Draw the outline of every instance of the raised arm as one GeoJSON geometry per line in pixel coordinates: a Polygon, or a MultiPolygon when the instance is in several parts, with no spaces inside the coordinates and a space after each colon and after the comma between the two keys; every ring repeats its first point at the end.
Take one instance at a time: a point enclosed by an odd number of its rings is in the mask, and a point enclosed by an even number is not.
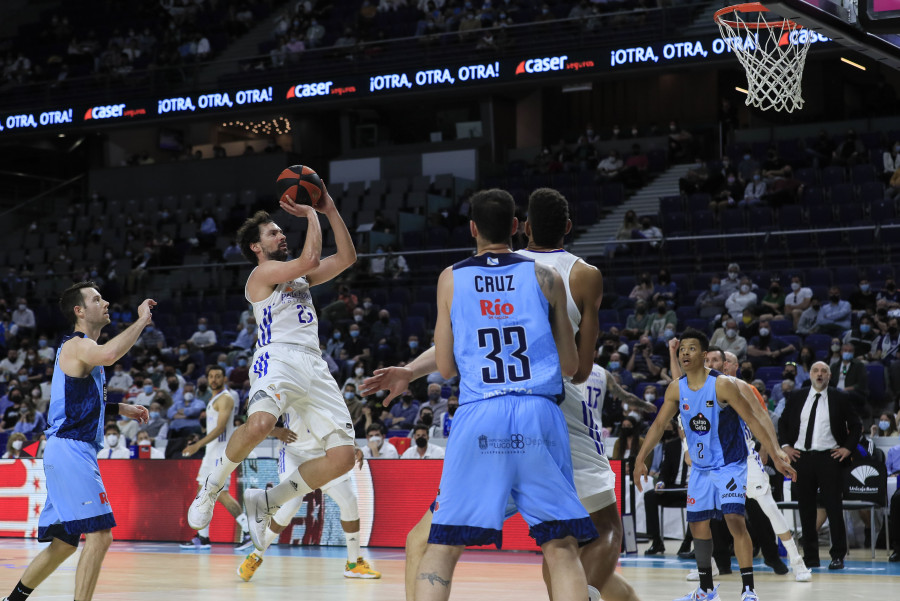
{"type": "MultiPolygon", "coordinates": [[[[321,227],[315,210],[310,206],[297,204],[285,196],[280,202],[281,208],[291,215],[301,218],[306,218],[308,225],[303,249],[298,257],[289,261],[266,261],[253,271],[247,283],[252,298],[258,295],[263,298],[269,294],[274,286],[308,275],[320,265],[320,260],[322,244],[322,236],[321,227]]],[[[261,237],[278,237],[284,234],[274,223],[263,226],[261,237]]]]}
{"type": "Polygon", "coordinates": [[[451,323],[450,314],[454,290],[453,267],[448,267],[440,274],[437,290],[437,304],[438,312],[434,335],[435,345],[435,358],[438,369],[444,378],[449,378],[457,374],[457,367],[454,354],[454,336],[451,323]]]}
{"type": "Polygon", "coordinates": [[[556,343],[562,373],[566,376],[574,376],[579,366],[578,350],[575,344],[574,332],[568,317],[568,313],[566,307],[567,299],[563,282],[558,272],[550,267],[535,263],[535,271],[539,284],[551,307],[550,316],[550,325],[556,343]]]}
{"type": "Polygon", "coordinates": [[[320,261],[319,266],[307,275],[310,287],[331,280],[356,262],[357,255],[352,238],[344,221],[336,207],[332,198],[323,184],[323,196],[314,209],[327,216],[334,234],[337,251],[334,255],[324,258],[320,261]]]}
{"type": "Polygon", "coordinates": [[[143,330],[152,320],[152,308],[158,303],[151,299],[147,299],[138,307],[138,319],[122,332],[104,344],[100,345],[90,338],[75,338],[65,345],[60,354],[60,362],[64,372],[75,377],[80,377],[84,372],[89,371],[95,366],[109,366],[113,364],[128,352],[136,342],[143,330]]]}
{"type": "Polygon", "coordinates": [[[657,407],[653,404],[645,401],[632,393],[625,390],[621,387],[610,372],[604,369],[607,373],[607,386],[610,394],[613,398],[622,402],[643,412],[650,413],[656,413],[657,407]]]}
{"type": "Polygon", "coordinates": [[[571,294],[581,313],[581,318],[576,336],[576,342],[578,357],[578,368],[572,378],[574,383],[579,384],[587,380],[593,367],[593,362],[599,330],[598,311],[602,302],[603,292],[603,279],[600,270],[582,261],[577,261],[573,267],[569,280],[571,294]]]}

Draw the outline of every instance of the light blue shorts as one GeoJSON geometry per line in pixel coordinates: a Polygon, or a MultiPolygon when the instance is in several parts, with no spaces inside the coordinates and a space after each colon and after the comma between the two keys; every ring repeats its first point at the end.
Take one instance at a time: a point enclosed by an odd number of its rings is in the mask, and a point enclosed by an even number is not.
{"type": "Polygon", "coordinates": [[[82,534],[108,529],[116,525],[108,498],[101,477],[97,460],[97,448],[91,443],[52,436],[46,442],[43,461],[48,495],[39,519],[38,538],[41,542],[48,542],[55,538],[76,547],[82,534]]]}
{"type": "Polygon", "coordinates": [[[713,519],[722,519],[723,514],[735,514],[744,515],[747,477],[747,461],[743,461],[708,470],[692,469],[687,488],[687,522],[698,522],[713,519]]]}
{"type": "Polygon", "coordinates": [[[567,427],[561,409],[547,397],[507,396],[461,405],[454,416],[453,435],[449,438],[429,543],[452,545],[502,545],[502,527],[511,497],[530,529],[530,534],[540,546],[550,540],[572,536],[582,543],[597,538],[597,533],[574,488],[567,427]]]}

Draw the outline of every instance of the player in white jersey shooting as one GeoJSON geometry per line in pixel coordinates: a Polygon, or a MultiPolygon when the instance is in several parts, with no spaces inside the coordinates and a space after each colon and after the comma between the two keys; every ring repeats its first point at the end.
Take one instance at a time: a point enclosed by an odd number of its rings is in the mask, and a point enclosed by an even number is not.
{"type": "Polygon", "coordinates": [[[285,234],[266,212],[260,211],[244,223],[238,231],[238,242],[245,257],[257,266],[246,281],[245,296],[252,306],[259,331],[250,376],[248,421],[234,432],[222,456],[188,511],[188,524],[197,530],[209,524],[216,498],[230,475],[242,460],[272,432],[277,420],[289,406],[294,408],[324,452],[323,456],[305,462],[282,482],[268,491],[248,489],[244,495],[253,545],[261,551],[265,546],[265,533],[273,514],[291,499],[303,496],[348,472],[354,464],[354,429],[349,412],[338,387],[320,353],[317,318],[309,288],[330,280],[355,263],[356,254],[351,237],[329,194],[323,189],[323,194],[315,207],[300,205],[285,197],[280,202],[281,208],[290,215],[307,220],[306,238],[299,258],[288,260],[288,247],[285,234]],[[337,253],[321,259],[322,233],[316,211],[325,214],[333,230],[337,253]]]}
{"type": "MultiPolygon", "coordinates": [[[[206,435],[198,441],[185,447],[181,455],[188,458],[198,452],[201,448],[206,447],[206,451],[197,476],[198,492],[221,456],[228,441],[234,431],[234,398],[225,386],[225,371],[220,365],[211,365],[206,368],[206,375],[212,396],[206,407],[206,435]]],[[[242,529],[241,546],[249,541],[249,530],[247,518],[237,500],[228,493],[229,482],[227,479],[217,499],[229,512],[242,529]]],[[[190,541],[180,546],[185,549],[210,549],[209,525],[198,531],[197,535],[190,541]]]]}
{"type": "MultiPolygon", "coordinates": [[[[339,507],[341,523],[347,546],[347,560],[343,573],[345,578],[378,579],[382,575],[371,567],[362,555],[360,547],[360,521],[358,499],[349,472],[321,487],[322,492],[332,498],[339,507]]],[[[283,442],[278,454],[278,468],[279,480],[283,481],[305,462],[325,455],[318,442],[309,432],[296,411],[289,407],[282,416],[285,427],[296,436],[292,442],[283,442]]],[[[265,534],[265,549],[250,553],[238,568],[237,573],[244,581],[249,581],[262,563],[265,551],[289,525],[303,503],[303,497],[295,497],[281,507],[273,517],[265,534]]],[[[362,462],[362,451],[356,455],[362,462]]]]}
{"type": "MultiPolygon", "coordinates": [[[[598,590],[605,601],[637,601],[638,597],[627,581],[615,572],[622,541],[622,523],[615,502],[615,478],[604,451],[600,432],[603,390],[591,391],[590,406],[583,385],[595,366],[593,362],[599,328],[598,311],[602,298],[602,277],[598,269],[562,249],[564,237],[571,229],[566,199],[554,189],[542,188],[534,191],[530,197],[525,232],[529,239],[528,249],[519,252],[539,263],[555,267],[562,277],[567,292],[567,311],[575,332],[580,366],[571,379],[565,379],[565,399],[561,405],[569,430],[575,485],[580,500],[588,511],[600,537],[581,548],[580,553],[592,597],[596,599],[598,590]]],[[[390,393],[383,402],[387,403],[407,388],[409,382],[437,370],[432,348],[404,367],[394,367],[376,370],[375,375],[364,382],[363,395],[379,389],[388,389],[390,393]]],[[[412,601],[415,575],[428,537],[432,515],[430,510],[407,536],[407,600],[412,601]]],[[[656,411],[655,406],[627,393],[611,378],[607,376],[606,381],[615,397],[642,411],[656,411]]]]}

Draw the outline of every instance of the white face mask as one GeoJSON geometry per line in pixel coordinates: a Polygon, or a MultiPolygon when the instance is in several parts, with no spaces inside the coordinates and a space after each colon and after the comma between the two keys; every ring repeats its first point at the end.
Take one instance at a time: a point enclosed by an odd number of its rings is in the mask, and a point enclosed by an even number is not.
{"type": "Polygon", "coordinates": [[[192,393],[184,393],[183,397],[185,402],[189,402],[193,400],[194,396],[192,393]]]}
{"type": "Polygon", "coordinates": [[[369,437],[368,442],[371,447],[372,445],[380,447],[381,444],[383,440],[384,439],[380,436],[375,436],[369,437]]]}
{"type": "Polygon", "coordinates": [[[16,440],[11,443],[12,448],[16,450],[21,450],[23,446],[24,441],[20,440],[16,440]]]}
{"type": "Polygon", "coordinates": [[[364,369],[362,368],[356,368],[354,371],[355,375],[358,376],[363,376],[364,374],[364,369]]]}
{"type": "Polygon", "coordinates": [[[750,291],[750,286],[748,285],[741,285],[740,288],[741,293],[746,294],[750,291]]]}
{"type": "Polygon", "coordinates": [[[728,277],[730,280],[734,280],[737,278],[738,274],[737,272],[728,272],[728,277]]]}
{"type": "Polygon", "coordinates": [[[733,329],[727,329],[725,333],[727,338],[735,338],[737,334],[737,330],[733,329]]]}
{"type": "Polygon", "coordinates": [[[792,282],[791,285],[791,289],[796,292],[797,291],[801,288],[801,285],[800,284],[796,282],[792,282]]]}
{"type": "Polygon", "coordinates": [[[119,435],[115,434],[108,434],[105,438],[108,447],[112,448],[117,446],[119,439],[119,435]]]}
{"type": "Polygon", "coordinates": [[[763,337],[768,336],[769,332],[769,329],[767,328],[760,328],[759,331],[759,335],[763,337]]]}
{"type": "Polygon", "coordinates": [[[643,396],[647,402],[653,403],[656,399],[656,395],[653,393],[647,393],[643,396]]]}

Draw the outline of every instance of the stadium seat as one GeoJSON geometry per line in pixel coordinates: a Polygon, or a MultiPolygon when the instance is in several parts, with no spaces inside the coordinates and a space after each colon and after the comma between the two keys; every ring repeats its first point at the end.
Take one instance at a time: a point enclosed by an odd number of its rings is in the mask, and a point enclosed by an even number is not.
{"type": "Polygon", "coordinates": [[[388,441],[397,449],[398,453],[402,455],[405,451],[409,449],[411,445],[411,439],[407,436],[395,436],[388,438],[388,441]]]}

